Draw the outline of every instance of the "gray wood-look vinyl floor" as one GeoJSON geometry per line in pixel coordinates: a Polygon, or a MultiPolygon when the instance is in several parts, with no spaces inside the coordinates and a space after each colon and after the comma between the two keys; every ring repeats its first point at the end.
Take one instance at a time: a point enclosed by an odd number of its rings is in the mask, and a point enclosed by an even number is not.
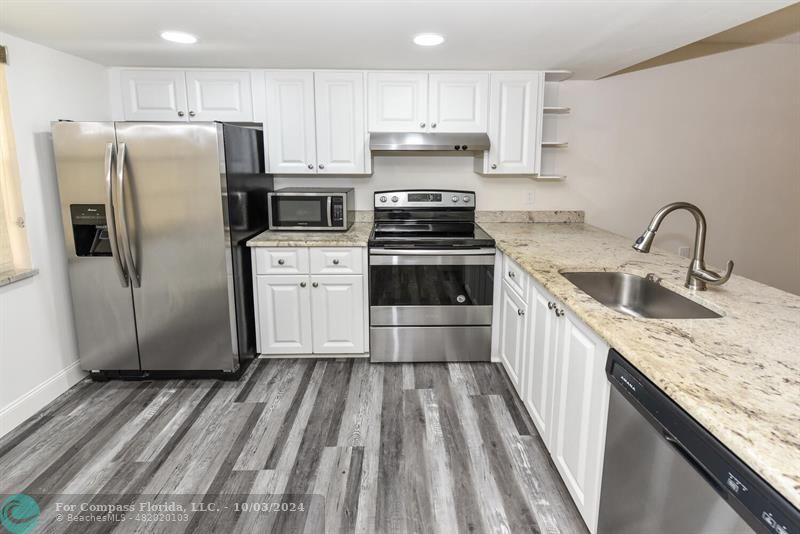
{"type": "Polygon", "coordinates": [[[487,532],[583,534],[587,531],[528,416],[499,365],[487,363],[414,364],[371,364],[364,360],[261,359],[250,364],[240,381],[192,380],[81,382],[0,441],[0,498],[21,492],[35,497],[42,510],[36,532],[119,532],[410,533],[476,533],[487,532]],[[66,522],[55,513],[56,503],[133,504],[179,502],[190,512],[185,517],[137,516],[130,510],[123,521],[66,522]],[[248,510],[235,505],[243,501],[253,504],[248,510]],[[254,510],[264,502],[274,508],[254,510]]]}

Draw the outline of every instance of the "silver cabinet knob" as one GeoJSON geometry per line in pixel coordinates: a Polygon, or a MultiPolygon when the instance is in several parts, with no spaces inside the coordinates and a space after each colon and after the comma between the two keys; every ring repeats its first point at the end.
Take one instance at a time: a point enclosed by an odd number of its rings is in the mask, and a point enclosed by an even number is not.
{"type": "Polygon", "coordinates": [[[524,316],[525,314],[524,310],[520,309],[518,309],[518,316],[524,316]]]}
{"type": "Polygon", "coordinates": [[[319,169],[324,169],[325,167],[323,166],[325,165],[320,163],[318,166],[319,169]]]}
{"type": "Polygon", "coordinates": [[[189,116],[192,117],[196,116],[196,113],[194,111],[190,110],[189,112],[189,116]]]}
{"type": "Polygon", "coordinates": [[[497,164],[493,164],[495,163],[491,164],[491,169],[497,169],[497,164]]]}
{"type": "Polygon", "coordinates": [[[300,286],[301,288],[305,288],[307,286],[306,282],[300,282],[300,286]]]}
{"type": "Polygon", "coordinates": [[[556,309],[556,315],[559,317],[561,317],[565,315],[565,314],[564,310],[560,309],[556,309]]]}
{"type": "Polygon", "coordinates": [[[279,265],[283,265],[285,264],[285,260],[283,259],[278,259],[278,263],[279,265]]]}
{"type": "Polygon", "coordinates": [[[339,265],[340,261],[339,259],[333,259],[332,261],[333,265],[339,265]]]}
{"type": "Polygon", "coordinates": [[[182,117],[186,114],[182,111],[178,111],[177,114],[180,117],[182,117]]]}
{"type": "Polygon", "coordinates": [[[555,308],[555,304],[551,301],[549,301],[548,304],[548,309],[552,310],[553,309],[555,308]]]}
{"type": "Polygon", "coordinates": [[[420,128],[425,128],[426,124],[425,122],[420,122],[419,124],[420,128]]]}
{"type": "Polygon", "coordinates": [[[508,274],[509,278],[515,278],[515,273],[512,271],[508,271],[508,274]]]}
{"type": "Polygon", "coordinates": [[[317,282],[313,282],[312,285],[315,288],[317,288],[319,284],[317,282]]]}
{"type": "Polygon", "coordinates": [[[307,164],[308,169],[313,169],[314,167],[314,165],[309,163],[308,166],[307,164]]]}
{"type": "Polygon", "coordinates": [[[431,128],[435,128],[437,127],[437,123],[433,122],[435,123],[431,123],[431,128]]]}

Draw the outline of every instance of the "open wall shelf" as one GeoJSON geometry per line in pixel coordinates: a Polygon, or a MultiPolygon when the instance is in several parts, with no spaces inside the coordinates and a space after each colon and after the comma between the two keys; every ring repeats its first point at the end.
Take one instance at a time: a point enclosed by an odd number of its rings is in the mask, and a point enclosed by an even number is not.
{"type": "Polygon", "coordinates": [[[561,106],[544,106],[543,112],[547,114],[566,114],[570,113],[570,108],[561,106]]]}

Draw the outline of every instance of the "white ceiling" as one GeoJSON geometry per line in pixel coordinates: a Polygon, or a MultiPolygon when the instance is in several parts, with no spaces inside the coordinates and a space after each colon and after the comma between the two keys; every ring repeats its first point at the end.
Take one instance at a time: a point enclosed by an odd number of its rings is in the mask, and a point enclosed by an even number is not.
{"type": "Polygon", "coordinates": [[[114,0],[96,1],[45,0],[0,0],[0,30],[107,65],[138,66],[406,69],[563,69],[574,71],[576,78],[595,79],[794,3],[790,0],[581,0],[519,1],[434,0],[288,1],[114,0]],[[160,32],[171,28],[197,34],[200,43],[191,46],[171,44],[159,39],[160,32]],[[412,35],[422,32],[440,32],[447,40],[440,47],[424,48],[411,44],[412,35]]]}

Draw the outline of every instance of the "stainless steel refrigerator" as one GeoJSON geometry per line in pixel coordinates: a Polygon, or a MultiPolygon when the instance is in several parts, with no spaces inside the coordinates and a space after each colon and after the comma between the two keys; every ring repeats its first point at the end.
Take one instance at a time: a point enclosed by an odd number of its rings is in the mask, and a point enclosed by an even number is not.
{"type": "Polygon", "coordinates": [[[255,354],[255,333],[250,256],[245,241],[267,227],[266,196],[274,184],[271,176],[264,174],[263,133],[258,125],[203,123],[80,122],[54,121],[52,128],[79,355],[82,367],[96,377],[211,372],[236,376],[243,360],[255,354]]]}

